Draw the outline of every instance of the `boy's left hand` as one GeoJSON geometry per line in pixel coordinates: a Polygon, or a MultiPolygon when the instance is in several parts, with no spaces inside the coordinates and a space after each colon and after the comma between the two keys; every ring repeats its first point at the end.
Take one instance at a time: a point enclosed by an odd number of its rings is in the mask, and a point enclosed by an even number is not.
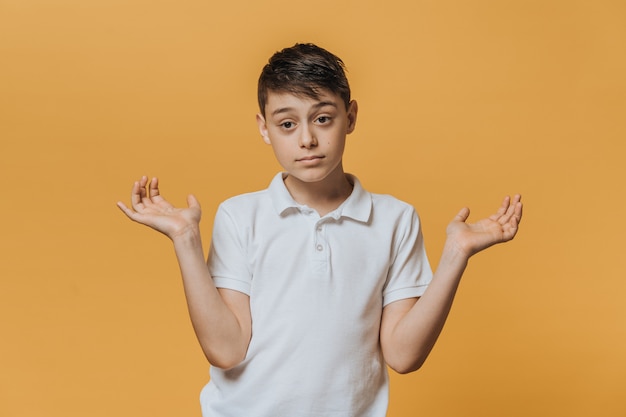
{"type": "Polygon", "coordinates": [[[469,208],[463,208],[448,225],[447,230],[448,242],[468,258],[478,252],[498,243],[506,242],[514,238],[517,232],[522,215],[521,195],[515,195],[512,201],[508,196],[504,198],[501,206],[496,213],[487,218],[478,221],[474,223],[465,223],[470,213],[469,208]]]}

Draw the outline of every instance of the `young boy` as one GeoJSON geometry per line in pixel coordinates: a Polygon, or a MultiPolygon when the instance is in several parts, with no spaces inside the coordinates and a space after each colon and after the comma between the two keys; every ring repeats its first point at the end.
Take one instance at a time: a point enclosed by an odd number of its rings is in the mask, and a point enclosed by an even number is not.
{"type": "Polygon", "coordinates": [[[260,112],[256,118],[263,140],[271,146],[284,171],[275,176],[267,190],[236,196],[221,204],[215,218],[212,243],[207,264],[199,234],[200,206],[194,196],[188,196],[188,208],[174,208],[160,194],[157,179],[144,177],[132,186],[132,209],[119,202],[119,206],[129,218],[160,231],[172,239],[180,267],[191,320],[202,348],[211,365],[211,380],[201,393],[202,414],[207,417],[386,416],[388,396],[387,365],[401,374],[415,371],[423,364],[443,327],[461,277],[470,256],[494,244],[513,239],[523,212],[520,196],[505,199],[496,214],[472,224],[465,223],[470,211],[464,207],[447,227],[447,240],[434,277],[426,257],[419,221],[413,207],[390,196],[367,193],[355,177],[344,172],[342,159],[346,137],[355,129],[358,106],[351,98],[342,60],[313,44],[299,44],[276,53],[262,71],[258,86],[260,112]]]}

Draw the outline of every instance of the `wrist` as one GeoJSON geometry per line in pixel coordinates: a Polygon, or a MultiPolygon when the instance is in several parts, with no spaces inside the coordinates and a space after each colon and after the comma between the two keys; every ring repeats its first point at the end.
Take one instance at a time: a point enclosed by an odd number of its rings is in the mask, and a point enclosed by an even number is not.
{"type": "Polygon", "coordinates": [[[187,246],[192,245],[201,244],[201,236],[198,223],[195,225],[189,225],[182,229],[176,232],[169,236],[175,246],[187,246]]]}
{"type": "Polygon", "coordinates": [[[466,266],[472,254],[468,251],[460,246],[455,240],[448,238],[445,243],[442,253],[440,262],[450,264],[462,266],[466,266]]]}

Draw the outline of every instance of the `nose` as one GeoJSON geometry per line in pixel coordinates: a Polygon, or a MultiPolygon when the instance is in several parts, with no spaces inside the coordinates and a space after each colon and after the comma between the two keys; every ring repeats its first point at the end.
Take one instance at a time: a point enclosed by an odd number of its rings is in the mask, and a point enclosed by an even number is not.
{"type": "Polygon", "coordinates": [[[300,147],[308,149],[317,146],[317,141],[315,135],[313,131],[307,124],[303,124],[301,133],[299,137],[299,143],[300,147]]]}

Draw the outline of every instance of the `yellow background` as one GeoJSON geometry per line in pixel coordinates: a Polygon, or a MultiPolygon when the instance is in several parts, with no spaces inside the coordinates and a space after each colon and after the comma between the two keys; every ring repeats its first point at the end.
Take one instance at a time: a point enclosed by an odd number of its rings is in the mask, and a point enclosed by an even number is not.
{"type": "Polygon", "coordinates": [[[347,64],[353,92],[360,105],[358,128],[350,138],[344,165],[372,191],[390,193],[415,205],[420,212],[432,264],[437,262],[448,220],[464,205],[472,207],[473,219],[493,212],[504,194],[522,192],[526,206],[522,228],[516,241],[473,258],[442,336],[422,371],[406,376],[392,375],[390,416],[625,416],[626,358],[625,178],[626,134],[626,5],[620,1],[460,1],[296,1],[0,0],[0,387],[0,416],[199,416],[198,393],[208,379],[207,366],[189,324],[176,263],[168,239],[128,221],[114,205],[119,198],[127,201],[132,182],[143,174],[160,176],[164,192],[175,204],[183,204],[187,193],[195,192],[204,207],[203,234],[207,245],[216,204],[231,195],[266,187],[278,167],[257,132],[255,87],[260,68],[274,51],[299,41],[313,41],[341,56],[347,64]]]}

